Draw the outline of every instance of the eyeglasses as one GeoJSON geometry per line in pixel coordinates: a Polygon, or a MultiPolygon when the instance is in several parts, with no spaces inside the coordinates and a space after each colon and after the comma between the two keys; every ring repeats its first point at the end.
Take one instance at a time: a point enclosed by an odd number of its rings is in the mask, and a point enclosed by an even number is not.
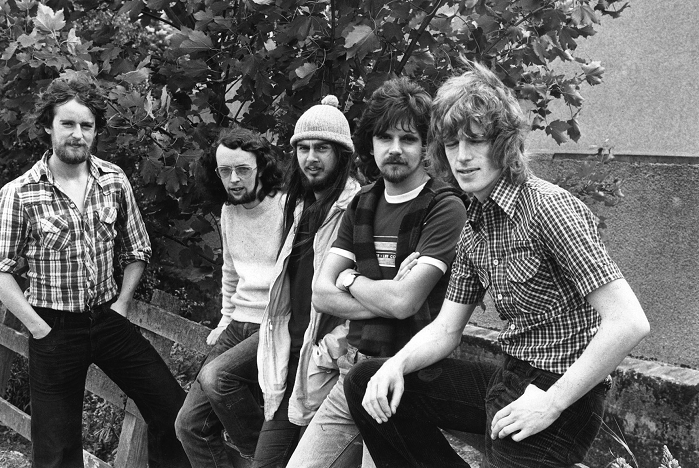
{"type": "Polygon", "coordinates": [[[233,167],[231,166],[221,166],[217,167],[215,171],[217,175],[220,179],[229,179],[234,171],[240,179],[246,179],[252,176],[253,172],[258,168],[247,166],[242,165],[233,167]]]}

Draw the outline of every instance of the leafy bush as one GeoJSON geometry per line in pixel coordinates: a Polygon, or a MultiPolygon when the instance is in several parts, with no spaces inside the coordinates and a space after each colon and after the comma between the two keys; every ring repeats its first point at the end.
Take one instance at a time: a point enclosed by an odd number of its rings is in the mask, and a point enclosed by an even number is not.
{"type": "Polygon", "coordinates": [[[599,62],[575,55],[578,40],[593,35],[602,16],[617,17],[628,5],[620,0],[419,0],[413,2],[256,0],[194,2],[190,0],[141,0],[102,2],[95,0],[47,0],[45,5],[32,0],[0,1],[0,126],[3,138],[0,153],[0,185],[27,168],[40,154],[39,131],[31,126],[28,119],[38,92],[54,77],[80,72],[95,76],[109,92],[109,129],[98,138],[97,155],[118,163],[131,176],[154,243],[154,257],[162,266],[198,282],[206,290],[217,291],[221,259],[216,230],[218,209],[197,193],[195,181],[200,157],[209,149],[217,129],[237,123],[266,133],[284,148],[298,116],[323,95],[335,94],[352,123],[362,113],[366,97],[388,78],[406,74],[433,92],[446,77],[461,69],[460,56],[485,63],[510,87],[530,113],[533,128],[543,130],[558,142],[580,137],[577,115],[583,103],[583,87],[600,84],[605,70],[599,62]],[[548,105],[555,99],[566,103],[568,115],[552,116],[548,105]],[[557,69],[563,61],[578,65],[566,74],[557,69]]]}

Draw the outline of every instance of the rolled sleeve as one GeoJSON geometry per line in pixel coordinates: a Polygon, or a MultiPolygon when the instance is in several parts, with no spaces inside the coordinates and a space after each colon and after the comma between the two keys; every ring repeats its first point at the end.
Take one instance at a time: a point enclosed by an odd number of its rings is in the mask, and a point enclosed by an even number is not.
{"type": "Polygon", "coordinates": [[[122,173],[122,186],[123,188],[117,227],[119,233],[120,241],[119,262],[122,267],[136,261],[142,261],[148,263],[152,254],[151,243],[142,217],[137,205],[131,185],[122,173]]]}
{"type": "Polygon", "coordinates": [[[16,188],[16,184],[11,183],[4,186],[0,191],[0,272],[7,273],[14,273],[18,265],[18,258],[27,235],[27,224],[24,218],[21,203],[16,188]]]}

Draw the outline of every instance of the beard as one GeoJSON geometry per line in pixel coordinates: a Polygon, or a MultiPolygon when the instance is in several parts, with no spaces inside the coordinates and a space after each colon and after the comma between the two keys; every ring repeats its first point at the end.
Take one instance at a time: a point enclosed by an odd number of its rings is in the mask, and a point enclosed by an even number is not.
{"type": "Polygon", "coordinates": [[[333,186],[340,173],[340,167],[336,164],[332,170],[326,174],[324,178],[309,180],[302,171],[302,180],[303,186],[307,191],[322,192],[327,189],[333,186]]]}
{"type": "Polygon", "coordinates": [[[77,146],[66,143],[62,145],[53,145],[54,153],[60,161],[66,164],[75,165],[81,164],[89,159],[90,153],[90,148],[86,145],[77,146]]]}
{"type": "Polygon", "coordinates": [[[389,158],[380,169],[380,172],[383,179],[391,183],[397,184],[402,182],[409,178],[417,169],[417,167],[411,169],[407,163],[401,157],[396,157],[392,158],[389,158]]]}
{"type": "Polygon", "coordinates": [[[231,205],[241,205],[245,204],[250,203],[256,200],[257,196],[259,179],[257,179],[254,186],[252,191],[245,191],[244,194],[238,197],[234,197],[228,190],[227,192],[227,203],[231,205]]]}

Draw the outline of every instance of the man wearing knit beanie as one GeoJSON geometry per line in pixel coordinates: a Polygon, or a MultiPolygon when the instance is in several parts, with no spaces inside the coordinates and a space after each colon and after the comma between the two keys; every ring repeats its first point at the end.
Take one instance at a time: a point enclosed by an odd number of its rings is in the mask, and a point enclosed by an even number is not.
{"type": "Polygon", "coordinates": [[[284,212],[285,223],[284,240],[275,268],[275,276],[270,291],[270,300],[261,325],[258,359],[259,380],[264,396],[264,422],[258,441],[253,468],[285,466],[299,439],[302,428],[308,424],[339,375],[335,362],[346,350],[347,325],[344,319],[318,313],[311,304],[312,285],[322,262],[335,239],[340,221],[350,201],[360,188],[354,176],[353,154],[354,148],[347,119],[337,107],[339,101],[333,96],[327,96],[322,104],[311,107],[298,120],[291,142],[295,153],[285,182],[288,196],[284,212]]]}
{"type": "MultiPolygon", "coordinates": [[[[340,376],[306,430],[288,464],[288,468],[356,467],[362,459],[361,436],[350,415],[343,388],[344,376],[359,361],[393,355],[418,331],[430,321],[442,302],[457,241],[466,219],[466,209],[459,197],[461,191],[431,177],[427,170],[425,151],[431,101],[429,94],[418,85],[403,78],[388,81],[374,92],[358,125],[354,138],[357,154],[364,165],[364,174],[371,178],[381,175],[376,182],[363,188],[350,204],[340,225],[337,237],[321,268],[313,290],[313,305],[318,311],[349,321],[346,352],[337,360],[340,376]]],[[[371,466],[368,458],[363,461],[363,466],[371,466]]]]}

